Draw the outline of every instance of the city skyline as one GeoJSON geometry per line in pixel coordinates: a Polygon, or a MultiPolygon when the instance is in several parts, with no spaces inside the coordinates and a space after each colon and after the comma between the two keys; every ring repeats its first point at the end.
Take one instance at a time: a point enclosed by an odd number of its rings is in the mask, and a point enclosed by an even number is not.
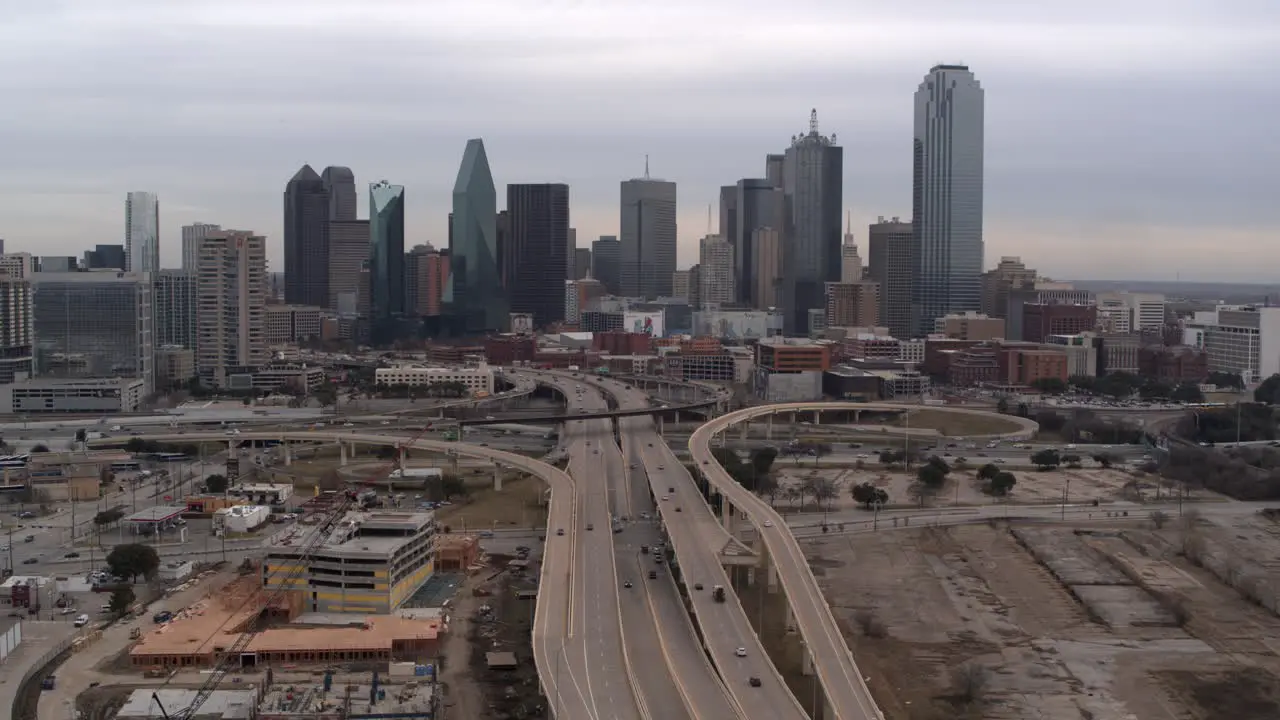
{"type": "Polygon", "coordinates": [[[727,71],[715,61],[719,46],[705,31],[713,19],[722,33],[759,38],[776,32],[776,17],[753,3],[730,14],[715,0],[695,0],[676,12],[621,2],[590,11],[554,3],[528,11],[519,31],[490,26],[483,51],[465,41],[510,4],[478,2],[403,9],[392,34],[374,11],[363,14],[330,6],[309,9],[306,33],[292,28],[294,4],[286,0],[256,14],[200,3],[158,7],[142,0],[124,0],[107,12],[83,1],[22,9],[10,24],[1,56],[22,57],[32,72],[6,81],[14,111],[0,123],[12,149],[0,210],[0,232],[16,250],[40,247],[64,255],[95,244],[120,242],[119,197],[135,187],[156,191],[161,200],[161,267],[179,266],[179,227],[197,220],[257,229],[267,236],[272,267],[283,267],[279,185],[304,162],[350,166],[360,184],[392,176],[412,193],[405,243],[443,245],[456,148],[469,137],[485,137],[498,182],[565,182],[575,189],[573,214],[582,247],[598,236],[618,234],[615,182],[639,174],[647,152],[655,174],[679,183],[679,267],[695,262],[705,209],[728,179],[759,176],[759,156],[776,151],[814,106],[847,153],[842,207],[852,212],[860,246],[875,216],[910,216],[911,97],[922,73],[938,61],[965,61],[987,87],[986,255],[1022,255],[1054,277],[1162,279],[1195,272],[1208,279],[1262,280],[1266,272],[1205,247],[1204,235],[1242,251],[1265,250],[1280,221],[1266,194],[1268,169],[1280,161],[1280,150],[1250,118],[1270,115],[1255,90],[1276,51],[1262,42],[1280,10],[1162,9],[1164,30],[1149,29],[1145,2],[1125,6],[1091,25],[1067,22],[1065,11],[1031,8],[930,12],[856,10],[813,1],[790,27],[821,53],[799,52],[793,42],[771,43],[739,70],[727,71]],[[276,59],[329,36],[346,41],[353,66],[339,78],[276,59]],[[145,96],[128,82],[138,61],[166,52],[192,59],[178,83],[158,75],[145,96]],[[448,95],[456,112],[423,124],[420,113],[360,79],[372,75],[417,97],[448,95]],[[212,27],[258,39],[242,57],[226,58],[195,42],[212,27]],[[428,66],[460,68],[448,76],[422,72],[416,59],[425,44],[438,48],[428,66]],[[602,76],[640,68],[644,56],[645,78],[621,88],[602,76]],[[665,38],[662,63],[640,53],[645,35],[665,38]],[[95,113],[84,113],[81,82],[95,86],[95,113]],[[118,46],[110,30],[124,23],[136,37],[118,46]],[[488,111],[483,97],[501,97],[509,112],[488,111]],[[305,111],[325,107],[304,124],[283,121],[305,111]],[[408,60],[392,73],[385,60],[402,53],[408,60]],[[1147,257],[1153,243],[1170,249],[1166,256],[1147,257]],[[1169,57],[1177,57],[1186,70],[1169,73],[1169,57]],[[531,62],[512,63],[509,55],[533,53],[531,62]],[[136,18],[165,30],[148,34],[136,18]],[[737,109],[751,96],[750,114],[737,109]],[[84,73],[62,70],[74,61],[84,73]]]}

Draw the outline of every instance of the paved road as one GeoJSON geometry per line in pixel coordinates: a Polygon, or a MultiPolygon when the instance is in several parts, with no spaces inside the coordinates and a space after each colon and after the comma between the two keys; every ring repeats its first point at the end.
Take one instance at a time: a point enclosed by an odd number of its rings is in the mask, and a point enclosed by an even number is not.
{"type": "MultiPolygon", "coordinates": [[[[578,498],[578,516],[573,520],[578,537],[572,592],[574,596],[570,635],[565,650],[567,664],[579,670],[585,696],[594,718],[612,718],[616,720],[637,720],[651,717],[644,707],[645,700],[637,696],[630,659],[624,648],[621,611],[611,529],[611,497],[607,456],[601,452],[612,440],[598,427],[603,421],[570,422],[562,433],[569,456],[568,472],[574,480],[578,498]]],[[[588,410],[602,408],[604,400],[589,394],[577,396],[569,390],[569,409],[588,410]]],[[[646,673],[646,678],[653,678],[654,673],[646,673]]]]}

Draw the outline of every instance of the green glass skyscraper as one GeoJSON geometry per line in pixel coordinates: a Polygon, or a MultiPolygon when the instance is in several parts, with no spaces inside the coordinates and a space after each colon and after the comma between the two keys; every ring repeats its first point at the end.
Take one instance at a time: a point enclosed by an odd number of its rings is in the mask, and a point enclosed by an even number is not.
{"type": "Polygon", "coordinates": [[[443,297],[453,318],[455,331],[465,335],[504,330],[509,322],[509,307],[500,272],[495,189],[482,139],[471,139],[467,143],[453,192],[452,229],[450,247],[450,275],[443,297]]]}
{"type": "Polygon", "coordinates": [[[404,187],[382,181],[370,185],[370,219],[369,223],[370,241],[369,271],[370,326],[373,341],[377,343],[393,340],[398,324],[404,313],[404,268],[404,187]]]}

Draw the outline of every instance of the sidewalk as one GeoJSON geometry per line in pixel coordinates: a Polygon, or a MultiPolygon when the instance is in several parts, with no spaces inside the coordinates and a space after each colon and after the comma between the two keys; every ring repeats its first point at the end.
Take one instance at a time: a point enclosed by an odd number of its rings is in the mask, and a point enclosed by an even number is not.
{"type": "Polygon", "coordinates": [[[22,638],[17,648],[0,665],[0,717],[14,717],[14,706],[21,683],[28,673],[60,647],[68,644],[77,633],[72,623],[56,621],[24,621],[22,625],[22,638]]]}

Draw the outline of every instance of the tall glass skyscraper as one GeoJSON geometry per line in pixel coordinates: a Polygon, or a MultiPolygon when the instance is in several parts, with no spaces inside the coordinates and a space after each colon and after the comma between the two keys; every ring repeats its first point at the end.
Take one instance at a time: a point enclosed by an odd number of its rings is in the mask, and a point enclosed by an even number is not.
{"type": "Polygon", "coordinates": [[[541,328],[565,319],[565,282],[569,277],[566,257],[569,244],[569,186],[565,184],[513,184],[507,186],[507,209],[511,229],[508,244],[502,251],[511,266],[508,295],[512,312],[533,314],[535,327],[541,328]]]}
{"type": "Polygon", "coordinates": [[[509,307],[499,265],[500,250],[497,225],[496,192],[482,139],[472,139],[467,142],[453,192],[450,243],[450,276],[443,295],[457,331],[466,334],[503,330],[509,322],[509,307]]]}
{"type": "Polygon", "coordinates": [[[809,331],[809,310],[826,307],[826,282],[839,282],[841,262],[843,151],[836,143],[835,135],[826,136],[819,134],[816,110],[811,111],[809,131],[805,134],[794,136],[790,147],[786,150],[782,172],[788,222],[783,241],[783,294],[782,303],[787,333],[804,334],[809,331]]]}
{"type": "Polygon", "coordinates": [[[934,319],[955,312],[980,309],[983,260],[984,91],[968,67],[960,65],[939,65],[932,68],[915,94],[913,185],[913,231],[916,251],[912,309],[914,331],[922,335],[932,331],[934,319]]]}
{"type": "Polygon", "coordinates": [[[395,333],[395,326],[404,313],[404,186],[390,184],[384,180],[370,185],[370,224],[369,284],[371,329],[376,343],[389,338],[395,333]]]}
{"type": "Polygon", "coordinates": [[[126,230],[125,235],[128,270],[134,272],[154,272],[160,269],[159,257],[158,200],[154,193],[137,191],[126,194],[126,230]]]}
{"type": "Polygon", "coordinates": [[[285,301],[291,304],[324,306],[329,300],[328,281],[329,255],[326,223],[328,218],[328,197],[322,178],[308,165],[304,165],[289,181],[284,192],[284,243],[285,301]]]}
{"type": "Polygon", "coordinates": [[[148,393],[153,389],[153,336],[152,279],[148,273],[122,272],[33,273],[31,281],[33,291],[32,320],[37,370],[40,374],[61,377],[129,377],[143,379],[148,393]]]}

